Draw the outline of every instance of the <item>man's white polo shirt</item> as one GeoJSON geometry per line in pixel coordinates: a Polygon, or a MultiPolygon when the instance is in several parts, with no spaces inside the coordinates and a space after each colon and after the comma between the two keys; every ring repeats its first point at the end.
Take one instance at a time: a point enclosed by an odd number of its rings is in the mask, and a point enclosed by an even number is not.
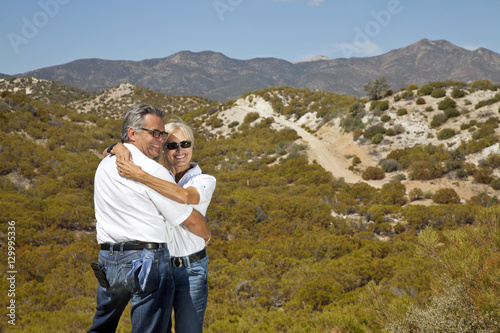
{"type": "MultiPolygon", "coordinates": [[[[98,243],[117,243],[136,240],[147,242],[166,243],[168,239],[167,234],[167,225],[178,226],[190,216],[193,208],[187,205],[177,203],[161,195],[152,189],[138,182],[120,176],[116,167],[116,158],[111,155],[102,160],[98,167],[95,175],[94,190],[94,201],[97,224],[96,226],[98,243]]],[[[162,166],[142,153],[134,145],[126,143],[125,146],[130,150],[134,163],[153,176],[175,183],[169,172],[162,166]]]]}

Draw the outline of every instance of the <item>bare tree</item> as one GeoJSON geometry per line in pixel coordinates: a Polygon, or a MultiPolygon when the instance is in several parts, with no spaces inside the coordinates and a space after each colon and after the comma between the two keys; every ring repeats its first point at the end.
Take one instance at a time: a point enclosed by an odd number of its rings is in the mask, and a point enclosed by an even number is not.
{"type": "Polygon", "coordinates": [[[390,90],[390,86],[387,82],[387,79],[384,77],[380,77],[378,78],[377,78],[372,81],[367,82],[363,87],[363,88],[367,93],[369,97],[370,95],[370,100],[380,100],[384,93],[390,90]]]}

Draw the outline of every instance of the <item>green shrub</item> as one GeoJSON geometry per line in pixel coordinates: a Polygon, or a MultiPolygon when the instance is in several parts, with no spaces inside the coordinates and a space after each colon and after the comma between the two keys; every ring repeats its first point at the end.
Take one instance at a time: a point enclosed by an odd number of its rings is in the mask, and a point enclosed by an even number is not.
{"type": "Polygon", "coordinates": [[[431,95],[432,91],[433,91],[433,87],[429,85],[426,85],[424,86],[418,90],[418,95],[431,95]]]}
{"type": "Polygon", "coordinates": [[[371,139],[371,143],[374,144],[379,144],[383,139],[383,134],[379,133],[375,134],[371,139]]]}
{"type": "Polygon", "coordinates": [[[368,128],[363,132],[363,136],[368,139],[370,139],[376,135],[377,134],[385,134],[385,129],[383,126],[377,125],[375,125],[368,128]]]}
{"type": "Polygon", "coordinates": [[[465,96],[466,96],[466,92],[460,89],[453,89],[451,93],[451,97],[456,98],[461,98],[465,96]]]}
{"type": "Polygon", "coordinates": [[[455,204],[460,203],[460,198],[454,189],[450,188],[441,188],[432,196],[432,200],[436,203],[443,204],[455,204]]]}
{"type": "Polygon", "coordinates": [[[433,107],[431,106],[429,106],[425,108],[425,111],[430,112],[434,111],[433,107]]]}
{"type": "Polygon", "coordinates": [[[414,94],[413,95],[413,91],[410,90],[409,92],[408,90],[401,93],[401,98],[405,98],[403,99],[408,100],[412,98],[414,94]]]}
{"type": "Polygon", "coordinates": [[[474,180],[478,183],[484,184],[488,184],[494,179],[493,176],[493,170],[489,167],[485,166],[479,168],[474,172],[473,176],[474,180]]]}
{"type": "Polygon", "coordinates": [[[500,154],[498,153],[491,153],[487,156],[486,161],[487,165],[494,169],[499,168],[500,166],[500,154]]]}
{"type": "Polygon", "coordinates": [[[468,174],[467,173],[464,169],[461,168],[456,170],[456,177],[459,179],[466,179],[468,178],[468,174]]]}
{"type": "Polygon", "coordinates": [[[352,163],[353,167],[354,166],[361,164],[361,160],[358,156],[354,156],[351,163],[352,163]]]}
{"type": "Polygon", "coordinates": [[[384,115],[381,117],[381,121],[385,123],[391,120],[391,117],[388,115],[384,115]]]}
{"type": "Polygon", "coordinates": [[[382,100],[384,101],[373,101],[371,104],[371,110],[375,110],[374,109],[381,111],[384,111],[388,109],[389,107],[389,102],[386,100],[382,100]]]}
{"type": "Polygon", "coordinates": [[[490,99],[478,102],[475,106],[475,109],[478,109],[484,106],[491,105],[496,103],[500,101],[500,94],[496,94],[495,97],[490,99]]]}
{"type": "Polygon", "coordinates": [[[493,90],[496,88],[494,84],[491,81],[487,80],[475,80],[477,81],[473,81],[470,85],[471,88],[473,88],[481,90],[493,90]]]}
{"type": "Polygon", "coordinates": [[[460,113],[457,109],[453,108],[449,108],[444,111],[444,112],[448,119],[457,117],[461,114],[460,113]]]}
{"type": "Polygon", "coordinates": [[[444,110],[457,107],[456,106],[456,102],[452,99],[448,97],[445,98],[445,99],[441,101],[438,105],[438,109],[440,110],[444,110]]]}
{"type": "Polygon", "coordinates": [[[500,179],[498,178],[493,179],[490,183],[490,186],[495,190],[500,190],[500,179]]]}
{"type": "Polygon", "coordinates": [[[409,167],[409,173],[408,175],[410,180],[429,180],[439,178],[443,175],[444,171],[440,163],[437,163],[426,160],[421,161],[416,161],[411,163],[409,167]]]}
{"type": "Polygon", "coordinates": [[[385,204],[396,205],[402,205],[406,204],[407,200],[406,195],[406,189],[405,185],[400,182],[396,181],[391,181],[391,182],[384,184],[380,190],[380,194],[382,198],[382,202],[385,204]]]}
{"type": "Polygon", "coordinates": [[[408,114],[407,110],[405,108],[401,108],[403,109],[399,109],[397,112],[397,115],[400,116],[402,116],[408,114]]]}
{"type": "Polygon", "coordinates": [[[451,138],[456,135],[456,134],[455,130],[447,128],[444,128],[446,129],[442,129],[437,135],[437,138],[440,140],[445,140],[451,138]]]}
{"type": "Polygon", "coordinates": [[[446,90],[442,88],[435,88],[437,89],[433,89],[430,95],[435,98],[440,98],[446,96],[446,90]]]}
{"type": "Polygon", "coordinates": [[[424,196],[424,195],[423,191],[419,188],[413,188],[409,193],[409,200],[412,201],[418,200],[423,198],[424,196]]]}
{"type": "Polygon", "coordinates": [[[384,171],[381,168],[370,166],[371,167],[367,167],[365,171],[362,174],[362,178],[365,180],[379,180],[384,179],[385,175],[384,171]]]}
{"type": "Polygon", "coordinates": [[[382,159],[379,164],[381,168],[382,168],[384,172],[393,172],[401,169],[401,166],[396,160],[392,159],[382,159]]]}
{"type": "Polygon", "coordinates": [[[438,127],[441,125],[445,122],[446,122],[448,118],[447,118],[445,113],[442,113],[435,115],[432,120],[430,124],[431,127],[436,128],[434,127],[438,127]]]}
{"type": "Polygon", "coordinates": [[[360,128],[356,128],[353,132],[353,140],[356,141],[358,140],[363,133],[363,130],[360,128]]]}
{"type": "Polygon", "coordinates": [[[417,99],[416,102],[417,105],[422,105],[426,104],[426,103],[425,99],[420,97],[420,98],[417,99]]]}
{"type": "Polygon", "coordinates": [[[249,124],[253,122],[259,118],[260,116],[258,112],[250,112],[246,114],[243,121],[243,124],[249,124]]]}

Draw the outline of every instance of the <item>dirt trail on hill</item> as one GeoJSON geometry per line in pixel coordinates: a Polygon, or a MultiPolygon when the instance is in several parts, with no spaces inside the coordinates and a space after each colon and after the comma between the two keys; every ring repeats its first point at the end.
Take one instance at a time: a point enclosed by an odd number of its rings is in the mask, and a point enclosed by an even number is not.
{"type": "MultiPolygon", "coordinates": [[[[369,154],[370,148],[359,146],[353,141],[351,133],[343,133],[337,126],[323,125],[314,135],[307,131],[299,124],[286,118],[285,116],[274,113],[271,104],[260,100],[252,105],[240,101],[241,104],[235,106],[223,113],[227,123],[236,120],[242,123],[245,116],[248,112],[258,112],[261,117],[272,117],[274,121],[273,128],[290,128],[296,131],[302,141],[308,145],[307,153],[310,161],[315,161],[336,178],[344,178],[346,183],[364,182],[376,188],[381,188],[383,184],[390,182],[392,177],[390,174],[386,174],[386,178],[378,181],[366,181],[361,178],[361,174],[350,171],[349,168],[352,163],[352,156],[358,156],[362,162],[359,167],[363,170],[370,166],[377,166],[377,161],[369,154]]],[[[445,178],[426,181],[412,181],[408,180],[402,182],[406,187],[407,193],[414,188],[420,188],[423,192],[435,193],[438,189],[447,187],[455,190],[463,202],[480,193],[487,193],[491,196],[495,195],[500,196],[500,191],[495,191],[487,185],[474,183],[470,180],[466,181],[445,178]]],[[[431,200],[418,200],[410,204],[433,204],[431,200]]]]}
{"type": "Polygon", "coordinates": [[[297,133],[308,146],[307,152],[310,161],[315,161],[326,170],[331,172],[335,178],[344,178],[345,182],[350,183],[355,183],[359,181],[363,181],[368,183],[372,186],[380,188],[384,182],[374,181],[366,181],[362,179],[360,175],[353,172],[348,169],[352,161],[352,156],[358,156],[361,160],[364,166],[377,165],[370,156],[361,148],[356,145],[352,139],[352,133],[343,133],[338,129],[325,124],[316,134],[311,134],[295,122],[288,120],[285,116],[274,113],[271,106],[267,102],[264,106],[260,103],[260,105],[253,107],[240,105],[232,108],[234,114],[238,114],[240,110],[242,114],[258,111],[261,117],[272,117],[279,127],[290,128],[296,131],[297,133]]]}

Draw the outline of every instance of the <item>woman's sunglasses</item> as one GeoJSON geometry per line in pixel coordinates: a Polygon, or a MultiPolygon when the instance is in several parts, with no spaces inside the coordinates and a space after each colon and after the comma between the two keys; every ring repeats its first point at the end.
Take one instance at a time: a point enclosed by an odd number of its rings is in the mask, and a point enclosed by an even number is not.
{"type": "Polygon", "coordinates": [[[175,142],[173,142],[165,144],[165,148],[169,150],[174,150],[178,149],[179,145],[182,148],[187,148],[191,147],[192,143],[191,141],[183,141],[179,143],[175,142]]]}

